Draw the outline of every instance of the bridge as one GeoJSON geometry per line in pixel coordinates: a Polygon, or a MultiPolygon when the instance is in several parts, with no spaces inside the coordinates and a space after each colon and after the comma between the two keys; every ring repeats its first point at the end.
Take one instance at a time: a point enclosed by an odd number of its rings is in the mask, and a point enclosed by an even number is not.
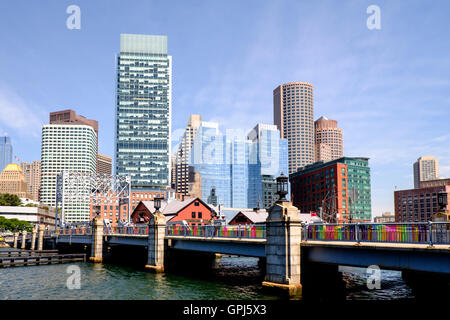
{"type": "Polygon", "coordinates": [[[290,292],[297,292],[306,278],[314,271],[311,266],[321,265],[337,271],[337,265],[364,267],[376,265],[383,269],[399,270],[405,273],[409,272],[450,276],[450,223],[442,222],[414,223],[386,223],[382,224],[368,223],[338,224],[305,224],[296,218],[296,209],[288,201],[274,206],[265,224],[261,225],[225,226],[200,226],[166,225],[164,216],[155,212],[148,225],[125,227],[105,227],[101,219],[95,218],[91,226],[61,229],[45,234],[45,243],[53,243],[51,247],[78,245],[91,247],[90,261],[101,262],[108,248],[120,246],[128,248],[139,247],[148,252],[147,269],[164,273],[164,265],[170,261],[166,252],[177,252],[181,251],[202,254],[226,254],[255,257],[260,258],[266,272],[265,286],[286,289],[290,292]]]}

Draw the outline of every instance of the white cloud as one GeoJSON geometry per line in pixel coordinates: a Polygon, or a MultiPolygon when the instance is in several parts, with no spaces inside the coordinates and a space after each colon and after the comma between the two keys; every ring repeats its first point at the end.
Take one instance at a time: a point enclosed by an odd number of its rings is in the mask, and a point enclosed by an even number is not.
{"type": "Polygon", "coordinates": [[[42,124],[43,125],[46,114],[42,109],[32,103],[27,102],[14,92],[7,88],[7,87],[0,84],[0,124],[4,127],[16,132],[20,135],[36,137],[40,137],[42,124]]]}

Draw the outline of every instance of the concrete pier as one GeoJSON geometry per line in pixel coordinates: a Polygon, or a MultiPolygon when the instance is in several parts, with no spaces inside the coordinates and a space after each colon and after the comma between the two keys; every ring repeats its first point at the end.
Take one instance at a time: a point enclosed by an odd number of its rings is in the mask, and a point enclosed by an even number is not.
{"type": "Polygon", "coordinates": [[[43,224],[40,224],[38,228],[38,249],[39,251],[43,250],[44,237],[44,233],[45,227],[43,224]]]}
{"type": "Polygon", "coordinates": [[[286,200],[275,204],[270,210],[266,223],[266,275],[263,283],[263,287],[285,291],[290,295],[301,295],[302,290],[301,279],[300,257],[301,229],[301,221],[299,215],[299,210],[286,200]]]}
{"type": "Polygon", "coordinates": [[[21,249],[25,249],[26,247],[26,241],[27,231],[24,230],[22,233],[22,236],[21,249]]]}
{"type": "Polygon", "coordinates": [[[33,227],[32,231],[31,248],[29,249],[34,250],[35,250],[36,240],[37,232],[37,228],[35,227],[33,227]]]}
{"type": "Polygon", "coordinates": [[[19,235],[19,232],[15,232],[14,235],[14,241],[13,248],[17,248],[18,239],[19,235]]]}
{"type": "Polygon", "coordinates": [[[165,241],[166,220],[164,214],[157,212],[150,216],[149,226],[148,243],[148,259],[147,264],[145,267],[147,270],[155,272],[164,272],[165,241]]]}
{"type": "Polygon", "coordinates": [[[89,260],[95,263],[98,263],[103,261],[103,232],[104,234],[103,225],[104,227],[103,219],[100,217],[95,217],[93,220],[92,242],[91,249],[91,256],[89,260]]]}

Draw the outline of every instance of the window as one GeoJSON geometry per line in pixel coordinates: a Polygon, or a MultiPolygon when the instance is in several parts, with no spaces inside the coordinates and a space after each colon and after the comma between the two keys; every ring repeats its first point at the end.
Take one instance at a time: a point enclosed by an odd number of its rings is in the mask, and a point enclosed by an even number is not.
{"type": "Polygon", "coordinates": [[[196,218],[196,216],[195,212],[192,212],[192,218],[196,218]]]}
{"type": "Polygon", "coordinates": [[[199,206],[199,202],[197,200],[194,204],[195,206],[199,206]]]}
{"type": "Polygon", "coordinates": [[[202,217],[202,212],[198,212],[198,218],[201,219],[202,217]]]}

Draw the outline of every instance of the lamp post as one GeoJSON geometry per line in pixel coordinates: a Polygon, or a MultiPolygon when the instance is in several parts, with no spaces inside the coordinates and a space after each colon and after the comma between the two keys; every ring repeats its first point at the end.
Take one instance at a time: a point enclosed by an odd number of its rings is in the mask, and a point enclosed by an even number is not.
{"type": "Polygon", "coordinates": [[[282,172],[280,176],[276,178],[277,192],[279,198],[277,202],[282,202],[287,201],[286,197],[285,197],[288,193],[288,177],[286,177],[282,172]]]}
{"type": "Polygon", "coordinates": [[[161,207],[161,200],[164,198],[162,198],[156,197],[158,198],[154,198],[154,203],[155,213],[160,213],[159,210],[161,207]]]}

